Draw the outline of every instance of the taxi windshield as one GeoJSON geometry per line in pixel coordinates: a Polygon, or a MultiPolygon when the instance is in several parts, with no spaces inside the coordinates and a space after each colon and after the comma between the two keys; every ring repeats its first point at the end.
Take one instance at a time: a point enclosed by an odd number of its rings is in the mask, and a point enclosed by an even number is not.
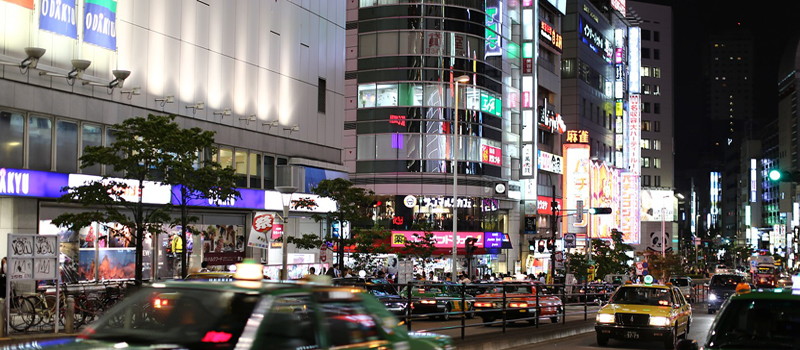
{"type": "Polygon", "coordinates": [[[147,288],[127,297],[81,334],[80,338],[108,341],[124,341],[130,344],[144,345],[171,344],[193,349],[231,349],[235,346],[254,307],[261,297],[257,295],[215,290],[207,290],[176,288],[147,288]]]}
{"type": "Polygon", "coordinates": [[[744,299],[732,300],[719,316],[716,326],[710,333],[707,341],[708,347],[721,348],[791,348],[797,345],[797,331],[800,327],[800,301],[796,300],[766,299],[750,300],[744,299]]]}
{"type": "Polygon", "coordinates": [[[498,286],[491,289],[488,293],[503,293],[503,289],[507,293],[513,293],[532,294],[532,286],[528,285],[505,285],[501,287],[498,286]]]}
{"type": "Polygon", "coordinates": [[[613,295],[610,301],[611,304],[631,304],[640,305],[663,306],[668,306],[672,305],[672,294],[669,289],[665,288],[639,287],[622,287],[613,295]]]}

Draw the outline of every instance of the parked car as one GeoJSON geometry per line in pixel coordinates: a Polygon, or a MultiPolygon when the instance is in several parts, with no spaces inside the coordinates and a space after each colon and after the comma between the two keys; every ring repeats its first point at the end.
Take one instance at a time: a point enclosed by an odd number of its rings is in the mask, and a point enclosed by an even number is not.
{"type": "Polygon", "coordinates": [[[505,313],[507,319],[511,320],[529,317],[528,322],[535,323],[538,318],[548,318],[554,323],[559,322],[563,309],[562,301],[557,296],[549,296],[543,293],[537,295],[536,286],[528,282],[504,282],[496,285],[485,293],[475,297],[475,310],[478,311],[484,322],[492,322],[502,317],[504,307],[506,308],[505,313]],[[537,304],[540,310],[537,314],[537,304]],[[505,306],[503,303],[505,294],[505,306]]]}

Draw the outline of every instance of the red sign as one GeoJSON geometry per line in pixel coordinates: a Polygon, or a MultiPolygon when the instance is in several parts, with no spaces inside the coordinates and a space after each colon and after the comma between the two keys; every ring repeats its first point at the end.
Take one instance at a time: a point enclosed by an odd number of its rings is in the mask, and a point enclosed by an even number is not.
{"type": "Polygon", "coordinates": [[[533,62],[533,58],[523,58],[523,73],[526,74],[533,74],[533,68],[534,66],[533,62]]]}
{"type": "MultiPolygon", "coordinates": [[[[391,247],[404,247],[407,240],[416,241],[421,239],[425,234],[425,232],[419,231],[392,231],[391,243],[391,247]]],[[[457,232],[457,248],[465,248],[465,240],[471,237],[476,238],[475,247],[478,248],[483,248],[484,244],[484,232],[457,232]]],[[[452,248],[453,231],[434,231],[432,232],[435,243],[434,247],[443,249],[452,248]]]]}
{"type": "Polygon", "coordinates": [[[482,162],[494,165],[500,166],[502,162],[502,158],[501,149],[499,148],[483,144],[481,146],[482,162]]]}
{"type": "Polygon", "coordinates": [[[21,6],[30,9],[34,9],[34,1],[32,0],[4,0],[4,1],[21,6]]]}
{"type": "Polygon", "coordinates": [[[393,224],[398,225],[403,225],[404,219],[402,216],[394,216],[393,220],[393,224]]]}
{"type": "Polygon", "coordinates": [[[403,115],[390,115],[390,119],[389,123],[392,124],[396,124],[405,127],[406,125],[406,120],[405,122],[406,117],[403,115]]]}
{"type": "Polygon", "coordinates": [[[272,230],[271,239],[277,239],[281,237],[283,233],[283,224],[275,224],[272,226],[272,230]]]}
{"type": "Polygon", "coordinates": [[[546,42],[561,52],[563,48],[563,40],[562,35],[557,32],[547,23],[543,21],[540,21],[540,36],[546,42]]]}
{"type": "MultiPolygon", "coordinates": [[[[538,196],[537,201],[537,213],[542,214],[553,215],[551,203],[552,201],[552,197],[538,196]]],[[[563,209],[563,201],[559,198],[555,198],[556,202],[558,203],[559,207],[563,209]]]]}
{"type": "Polygon", "coordinates": [[[257,232],[265,233],[272,229],[274,219],[273,214],[262,214],[254,216],[252,226],[257,232]]]}

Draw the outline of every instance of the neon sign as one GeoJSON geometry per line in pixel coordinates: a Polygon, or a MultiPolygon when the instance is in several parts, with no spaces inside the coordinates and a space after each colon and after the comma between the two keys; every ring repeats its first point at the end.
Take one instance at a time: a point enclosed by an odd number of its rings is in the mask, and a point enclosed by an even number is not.
{"type": "Polygon", "coordinates": [[[405,122],[406,117],[403,115],[390,115],[390,119],[389,123],[392,124],[396,124],[405,127],[406,125],[406,120],[405,122]]]}
{"type": "Polygon", "coordinates": [[[589,134],[587,130],[569,130],[567,132],[566,143],[576,143],[589,144],[589,134]]]}
{"type": "Polygon", "coordinates": [[[610,41],[605,38],[601,33],[583,19],[583,17],[579,17],[579,21],[581,30],[581,35],[582,41],[607,62],[612,63],[613,49],[610,41]]]}
{"type": "Polygon", "coordinates": [[[558,52],[562,52],[563,48],[563,40],[562,35],[557,32],[547,23],[543,21],[540,21],[540,37],[544,39],[550,45],[555,48],[558,52]]]}
{"type": "Polygon", "coordinates": [[[552,133],[556,133],[563,134],[566,130],[566,126],[560,114],[556,113],[550,109],[545,110],[544,106],[539,106],[539,125],[543,128],[547,130],[552,133]]]}
{"type": "Polygon", "coordinates": [[[502,15],[500,9],[503,3],[499,3],[499,7],[487,7],[486,10],[485,27],[486,25],[485,34],[485,57],[494,56],[498,56],[502,55],[501,40],[502,15]]]}
{"type": "Polygon", "coordinates": [[[628,167],[635,175],[640,175],[641,150],[640,145],[641,134],[640,95],[636,94],[631,94],[629,98],[628,139],[627,137],[628,167]]]}

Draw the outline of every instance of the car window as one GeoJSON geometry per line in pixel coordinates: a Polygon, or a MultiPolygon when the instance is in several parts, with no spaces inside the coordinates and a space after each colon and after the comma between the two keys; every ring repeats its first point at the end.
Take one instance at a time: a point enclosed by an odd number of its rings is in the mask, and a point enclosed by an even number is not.
{"type": "Polygon", "coordinates": [[[275,298],[259,329],[260,341],[263,345],[278,349],[318,348],[316,336],[314,312],[309,295],[292,295],[290,296],[280,296],[275,298]]]}
{"type": "Polygon", "coordinates": [[[717,323],[709,334],[707,342],[709,347],[720,348],[790,348],[797,345],[797,331],[800,327],[800,301],[793,300],[765,299],[753,300],[740,299],[731,301],[718,317],[717,323]]]}
{"type": "Polygon", "coordinates": [[[621,287],[612,297],[610,303],[615,304],[633,304],[659,306],[670,306],[673,302],[673,298],[671,290],[664,288],[634,287],[621,287]]]}
{"type": "Polygon", "coordinates": [[[330,301],[320,304],[324,318],[324,328],[326,332],[329,346],[340,346],[382,340],[383,336],[379,329],[380,323],[369,313],[363,305],[356,300],[342,300],[340,301],[330,301]]]}
{"type": "Polygon", "coordinates": [[[673,289],[673,300],[675,300],[675,302],[681,306],[685,305],[686,303],[684,299],[682,297],[682,293],[677,289],[673,289]]]}
{"type": "Polygon", "coordinates": [[[716,275],[712,277],[711,286],[728,287],[735,288],[737,284],[743,282],[744,278],[743,276],[731,275],[716,275]]]}
{"type": "Polygon", "coordinates": [[[674,279],[670,279],[670,283],[676,286],[685,287],[685,286],[689,286],[689,282],[688,279],[682,278],[672,278],[674,279]]]}

